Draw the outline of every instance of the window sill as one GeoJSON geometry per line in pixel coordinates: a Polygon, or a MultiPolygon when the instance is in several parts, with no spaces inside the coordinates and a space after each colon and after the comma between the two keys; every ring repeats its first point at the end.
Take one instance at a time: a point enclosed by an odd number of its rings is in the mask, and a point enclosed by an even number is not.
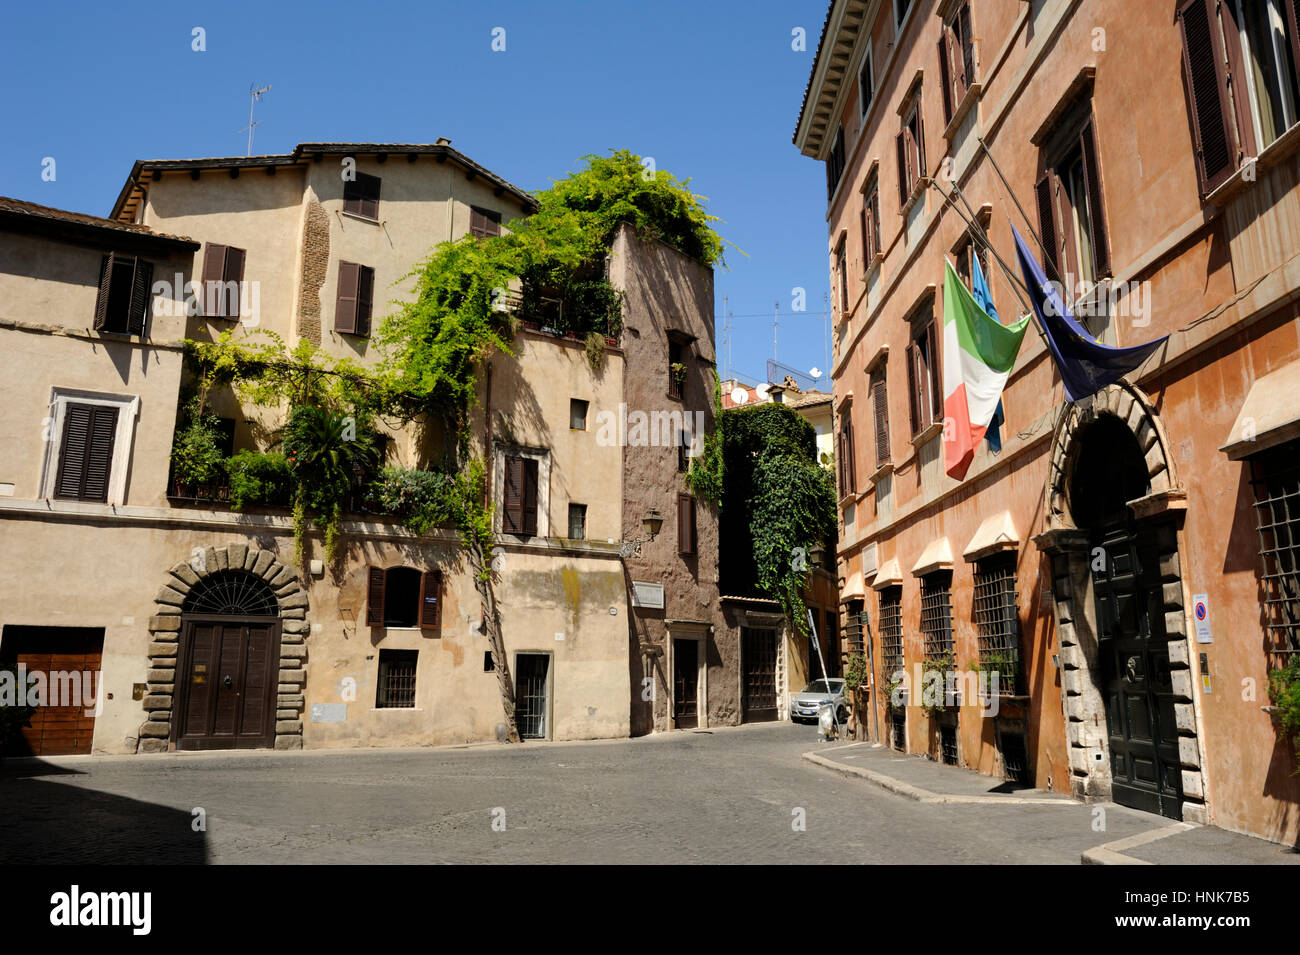
{"type": "Polygon", "coordinates": [[[906,202],[902,206],[900,210],[900,215],[906,217],[917,203],[927,187],[931,180],[928,177],[922,176],[913,187],[906,202]]]}
{"type": "Polygon", "coordinates": [[[873,273],[879,269],[884,260],[884,253],[878,250],[874,255],[870,256],[862,276],[864,282],[870,279],[873,273]]]}
{"type": "Polygon", "coordinates": [[[340,214],[345,217],[369,224],[376,225],[380,225],[380,220],[376,218],[372,218],[343,210],[340,214]]]}
{"type": "Polygon", "coordinates": [[[980,97],[982,86],[980,82],[976,81],[967,90],[961,101],[958,105],[942,134],[944,139],[951,144],[963,121],[980,97]]]}
{"type": "Polygon", "coordinates": [[[1267,147],[1257,156],[1243,162],[1231,177],[1203,197],[1204,204],[1221,208],[1229,200],[1258,182],[1260,172],[1266,171],[1278,165],[1300,148],[1300,122],[1293,125],[1267,147]],[[1250,180],[1245,177],[1246,170],[1253,170],[1250,180]]]}
{"type": "Polygon", "coordinates": [[[943,421],[935,421],[911,438],[911,443],[914,448],[918,448],[934,437],[942,433],[943,429],[943,421]]]}
{"type": "Polygon", "coordinates": [[[869,477],[868,479],[873,486],[877,485],[883,478],[893,473],[895,468],[892,462],[886,462],[878,467],[869,477]]]}

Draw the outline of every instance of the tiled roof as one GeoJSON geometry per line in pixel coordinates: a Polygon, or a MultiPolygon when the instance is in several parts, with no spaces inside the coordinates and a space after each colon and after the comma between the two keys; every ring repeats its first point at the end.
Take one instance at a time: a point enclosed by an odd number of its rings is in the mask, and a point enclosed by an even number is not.
{"type": "Polygon", "coordinates": [[[34,222],[64,223],[79,227],[100,229],[130,234],[147,238],[186,244],[198,247],[198,243],[188,237],[156,232],[147,226],[50,207],[9,197],[0,196],[0,215],[6,215],[12,222],[15,217],[26,218],[34,222]]]}

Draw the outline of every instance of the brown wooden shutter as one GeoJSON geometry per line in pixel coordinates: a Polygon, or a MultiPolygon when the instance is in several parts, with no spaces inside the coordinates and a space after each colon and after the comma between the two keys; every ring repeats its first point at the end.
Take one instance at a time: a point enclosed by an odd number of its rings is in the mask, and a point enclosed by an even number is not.
{"type": "Polygon", "coordinates": [[[126,330],[129,335],[144,336],[152,300],[152,281],[153,265],[138,258],[135,263],[129,316],[126,330]]]}
{"type": "Polygon", "coordinates": [[[941,29],[941,33],[937,44],[940,75],[940,83],[945,120],[950,122],[954,110],[959,101],[954,98],[952,86],[951,67],[951,47],[950,40],[951,28],[945,24],[941,29]]]}
{"type": "Polygon", "coordinates": [[[360,206],[360,214],[371,219],[378,219],[381,178],[364,174],[358,174],[357,183],[361,187],[360,206]]]}
{"type": "Polygon", "coordinates": [[[366,336],[370,334],[371,325],[374,273],[373,268],[363,266],[359,268],[358,285],[356,334],[366,336]]]}
{"type": "Polygon", "coordinates": [[[1039,230],[1050,278],[1060,279],[1059,244],[1059,236],[1054,198],[1055,186],[1055,175],[1049,168],[1036,186],[1036,194],[1038,206],[1039,230]]]}
{"type": "Polygon", "coordinates": [[[1081,132],[1081,146],[1092,233],[1096,278],[1100,279],[1111,274],[1107,226],[1100,175],[1094,122],[1090,118],[1081,132]]]}
{"type": "Polygon", "coordinates": [[[908,166],[905,136],[904,130],[900,130],[896,137],[896,141],[898,165],[898,176],[900,208],[906,204],[909,195],[908,178],[908,166]]]}
{"type": "Polygon", "coordinates": [[[523,525],[522,506],[524,477],[523,476],[523,458],[510,456],[505,458],[504,465],[503,510],[503,529],[506,533],[521,534],[523,525]]]}
{"type": "Polygon", "coordinates": [[[55,485],[55,496],[62,498],[77,498],[81,496],[91,418],[91,406],[68,404],[65,408],[65,418],[55,485]]]}
{"type": "Polygon", "coordinates": [[[100,330],[105,329],[107,322],[107,312],[110,295],[110,289],[115,259],[115,253],[109,253],[103,257],[101,264],[101,270],[98,293],[93,320],[93,329],[100,330]]]}
{"type": "Polygon", "coordinates": [[[92,501],[106,501],[119,409],[113,406],[68,404],[65,410],[65,420],[55,484],[55,497],[92,501]]]}
{"type": "Polygon", "coordinates": [[[856,453],[852,413],[853,409],[851,405],[846,411],[845,420],[846,450],[846,470],[848,482],[847,489],[851,492],[856,492],[856,453]]]}
{"type": "Polygon", "coordinates": [[[679,556],[689,556],[695,554],[695,526],[694,499],[689,495],[679,493],[677,501],[677,527],[679,546],[679,556]]]}
{"type": "Polygon", "coordinates": [[[879,467],[888,462],[890,457],[887,396],[885,372],[883,368],[876,373],[871,389],[875,428],[876,460],[876,466],[879,467]]]}
{"type": "Polygon", "coordinates": [[[936,327],[937,323],[932,317],[927,327],[928,351],[928,373],[932,399],[931,410],[931,421],[941,421],[943,417],[943,399],[941,375],[941,368],[936,327]]]}
{"type": "Polygon", "coordinates": [[[846,481],[844,467],[844,440],[842,426],[836,431],[837,482],[839,491],[839,496],[843,498],[846,488],[846,481]]]}
{"type": "Polygon", "coordinates": [[[442,574],[438,569],[422,573],[420,613],[418,624],[421,629],[430,630],[440,630],[442,574]]]}
{"type": "Polygon", "coordinates": [[[223,279],[226,284],[228,299],[225,313],[225,317],[232,318],[238,318],[240,314],[245,257],[244,250],[232,247],[227,247],[223,279]]]}
{"type": "Polygon", "coordinates": [[[522,534],[526,536],[536,535],[538,524],[538,461],[534,459],[523,459],[522,463],[523,483],[522,508],[522,534]]]}
{"type": "Polygon", "coordinates": [[[368,570],[368,590],[366,620],[368,626],[380,626],[384,625],[385,610],[384,606],[385,590],[385,569],[371,566],[368,570]]]}
{"type": "Polygon", "coordinates": [[[948,66],[952,91],[952,107],[954,111],[961,105],[967,91],[966,72],[961,40],[952,25],[948,25],[944,30],[948,45],[948,66]]]}
{"type": "Polygon", "coordinates": [[[356,333],[358,321],[358,290],[360,266],[350,262],[339,262],[339,270],[334,327],[336,332],[351,334],[356,333]]]}
{"type": "Polygon", "coordinates": [[[918,400],[917,373],[916,367],[918,358],[915,340],[909,342],[906,352],[906,360],[908,375],[909,406],[911,430],[914,435],[921,430],[920,417],[920,408],[918,400]]]}
{"type": "Polygon", "coordinates": [[[82,499],[92,501],[106,501],[117,426],[119,408],[108,406],[92,406],[88,451],[86,455],[86,472],[82,499]]]}
{"type": "Polygon", "coordinates": [[[1286,21],[1285,27],[1290,39],[1293,61],[1297,70],[1300,70],[1300,0],[1285,0],[1285,9],[1284,13],[1286,21]]]}
{"type": "Polygon", "coordinates": [[[206,246],[202,274],[203,299],[200,311],[207,317],[222,317],[224,313],[224,295],[217,295],[217,283],[223,282],[225,270],[226,246],[210,243],[206,246]]]}
{"type": "Polygon", "coordinates": [[[1207,194],[1231,176],[1236,168],[1237,145],[1234,141],[1229,114],[1230,96],[1226,69],[1218,36],[1217,0],[1187,0],[1178,11],[1183,40],[1183,66],[1192,124],[1193,138],[1201,195],[1207,194]]]}

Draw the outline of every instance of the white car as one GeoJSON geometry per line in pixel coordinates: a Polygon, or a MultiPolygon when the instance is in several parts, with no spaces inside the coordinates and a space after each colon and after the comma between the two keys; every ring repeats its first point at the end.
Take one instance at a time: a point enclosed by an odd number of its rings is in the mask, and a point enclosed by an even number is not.
{"type": "Polygon", "coordinates": [[[831,703],[835,706],[836,719],[842,724],[847,720],[847,710],[845,698],[845,682],[843,678],[816,679],[807,685],[804,690],[791,696],[791,720],[795,722],[811,721],[816,723],[822,704],[831,703]]]}

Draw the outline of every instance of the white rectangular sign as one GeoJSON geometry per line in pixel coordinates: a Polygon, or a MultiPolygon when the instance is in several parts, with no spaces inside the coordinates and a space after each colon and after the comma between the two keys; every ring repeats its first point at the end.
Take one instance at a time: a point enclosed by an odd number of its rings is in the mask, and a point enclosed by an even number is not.
{"type": "Polygon", "coordinates": [[[1193,618],[1197,643],[1209,643],[1213,642],[1208,609],[1208,594],[1195,594],[1193,598],[1193,618]]]}
{"type": "Polygon", "coordinates": [[[632,602],[634,607],[640,607],[652,609],[664,609],[664,585],[655,583],[638,581],[633,580],[632,602]]]}

